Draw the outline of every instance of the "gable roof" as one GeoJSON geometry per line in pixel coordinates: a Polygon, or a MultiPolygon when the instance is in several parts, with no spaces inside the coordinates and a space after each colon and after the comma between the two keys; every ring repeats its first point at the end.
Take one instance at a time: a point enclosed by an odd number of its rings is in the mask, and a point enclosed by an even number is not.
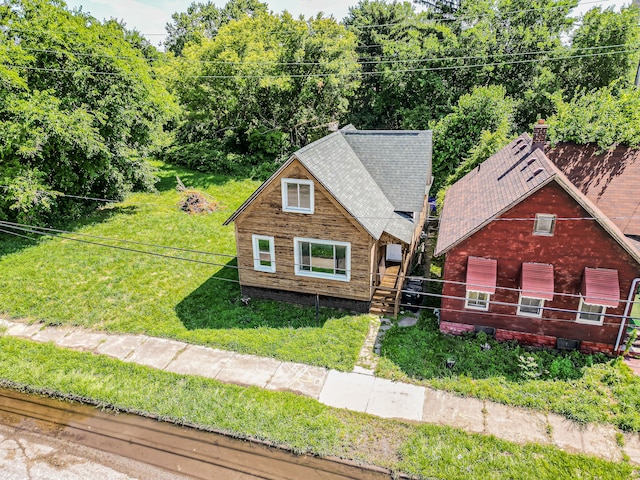
{"type": "Polygon", "coordinates": [[[298,150],[223,224],[229,224],[296,158],[308,171],[376,241],[385,232],[407,243],[411,241],[415,225],[411,219],[395,212],[420,211],[431,182],[431,131],[358,131],[351,125],[324,137],[298,150]],[[384,169],[390,169],[385,176],[384,169]],[[403,207],[412,207],[409,211],[403,207]]]}
{"type": "Polygon", "coordinates": [[[640,195],[638,191],[640,184],[640,149],[633,149],[621,146],[602,152],[594,145],[577,145],[570,143],[559,143],[545,154],[582,193],[604,212],[622,231],[626,235],[640,236],[640,195]]]}
{"type": "Polygon", "coordinates": [[[640,263],[640,243],[629,237],[595,204],[570,181],[552,161],[539,149],[531,150],[532,138],[525,132],[489,158],[460,180],[450,187],[446,194],[440,221],[440,230],[434,255],[443,254],[482,228],[490,222],[550,182],[555,181],[579,204],[634,258],[640,263]]]}
{"type": "Polygon", "coordinates": [[[343,131],[344,138],[388,199],[393,204],[395,211],[412,212],[421,211],[425,192],[425,185],[431,181],[431,161],[426,161],[425,154],[432,151],[432,131],[359,131],[354,129],[343,131]],[[421,157],[423,161],[412,161],[421,157]]]}

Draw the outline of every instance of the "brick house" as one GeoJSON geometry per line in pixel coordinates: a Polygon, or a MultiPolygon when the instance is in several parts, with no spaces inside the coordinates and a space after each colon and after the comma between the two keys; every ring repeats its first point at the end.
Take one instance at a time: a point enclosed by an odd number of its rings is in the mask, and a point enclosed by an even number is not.
{"type": "Polygon", "coordinates": [[[226,220],[225,225],[235,223],[239,278],[243,295],[311,305],[319,299],[321,304],[356,311],[369,311],[373,302],[377,309],[397,307],[399,294],[396,285],[401,285],[424,225],[428,207],[428,194],[431,183],[431,131],[360,131],[349,125],[318,140],[297,151],[226,220]],[[386,303],[376,300],[380,290],[389,293],[393,298],[386,298],[386,303]]]}
{"type": "Polygon", "coordinates": [[[443,296],[440,314],[440,330],[456,334],[480,329],[494,334],[498,340],[516,340],[524,344],[553,347],[578,347],[584,351],[613,353],[619,346],[624,327],[622,319],[629,315],[629,304],[624,300],[635,296],[640,274],[640,204],[640,151],[621,148],[600,154],[594,147],[563,144],[545,152],[546,124],[535,126],[533,139],[525,132],[449,188],[445,197],[435,255],[445,255],[443,296]]]}

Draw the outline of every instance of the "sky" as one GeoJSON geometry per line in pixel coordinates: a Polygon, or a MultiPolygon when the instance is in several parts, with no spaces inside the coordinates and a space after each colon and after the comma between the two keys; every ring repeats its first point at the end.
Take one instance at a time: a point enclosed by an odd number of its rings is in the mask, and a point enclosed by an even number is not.
{"type": "MultiPolygon", "coordinates": [[[[101,20],[113,18],[124,21],[128,28],[137,30],[148,38],[152,43],[160,48],[166,34],[165,25],[171,21],[171,15],[176,12],[184,12],[194,0],[66,0],[69,8],[81,8],[85,12],[101,20]]],[[[302,15],[306,17],[314,16],[320,11],[339,20],[343,19],[347,15],[349,7],[357,4],[358,0],[266,0],[270,8],[274,12],[288,11],[295,16],[302,15]]],[[[575,11],[580,14],[595,6],[607,7],[611,6],[618,7],[629,4],[631,0],[581,0],[579,7],[575,11]]],[[[227,0],[214,0],[215,5],[223,6],[227,0]]],[[[207,0],[197,0],[203,3],[207,0]]]]}

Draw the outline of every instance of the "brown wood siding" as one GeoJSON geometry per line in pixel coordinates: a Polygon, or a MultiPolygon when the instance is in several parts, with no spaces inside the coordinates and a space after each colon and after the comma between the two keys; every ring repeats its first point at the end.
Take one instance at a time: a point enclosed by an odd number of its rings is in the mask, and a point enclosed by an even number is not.
{"type": "MultiPolygon", "coordinates": [[[[554,266],[555,292],[579,294],[584,267],[610,268],[618,270],[622,298],[626,299],[633,279],[640,276],[640,265],[594,220],[557,220],[553,236],[534,236],[532,232],[536,212],[554,214],[559,218],[581,218],[590,216],[557,183],[552,182],[508,211],[502,218],[531,218],[530,221],[494,221],[447,253],[444,270],[444,279],[448,281],[465,282],[467,259],[471,255],[497,259],[497,287],[518,288],[522,262],[550,263],[554,266]]],[[[614,346],[619,329],[620,319],[606,316],[603,327],[576,323],[576,313],[543,310],[543,320],[516,315],[516,306],[490,304],[488,313],[464,309],[465,285],[445,284],[442,294],[462,299],[442,299],[441,319],[445,322],[488,326],[506,330],[573,339],[614,346]]],[[[579,298],[555,295],[554,300],[545,302],[545,307],[578,310],[579,298]]],[[[520,301],[518,291],[497,290],[490,300],[516,304],[520,301]]],[[[622,301],[618,308],[608,308],[606,314],[623,315],[625,305],[622,301]]]]}
{"type": "Polygon", "coordinates": [[[333,198],[308,172],[298,161],[294,160],[252,203],[235,221],[240,282],[244,286],[260,287],[368,301],[371,297],[370,282],[371,248],[374,240],[333,198]],[[351,277],[349,282],[308,277],[294,275],[294,236],[332,241],[350,242],[351,248],[351,277]],[[310,179],[314,181],[314,214],[309,214],[282,212],[281,178],[310,179]],[[253,257],[252,238],[253,234],[274,236],[276,273],[257,272],[253,268],[253,257]]]}

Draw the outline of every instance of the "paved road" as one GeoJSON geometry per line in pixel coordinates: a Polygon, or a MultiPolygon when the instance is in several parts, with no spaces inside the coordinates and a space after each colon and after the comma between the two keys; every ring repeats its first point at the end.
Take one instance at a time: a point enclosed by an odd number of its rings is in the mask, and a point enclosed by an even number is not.
{"type": "Polygon", "coordinates": [[[13,427],[0,425],[0,475],[3,480],[86,480],[90,479],[103,480],[179,480],[188,478],[167,473],[163,470],[122,457],[85,447],[59,439],[13,427]]]}

